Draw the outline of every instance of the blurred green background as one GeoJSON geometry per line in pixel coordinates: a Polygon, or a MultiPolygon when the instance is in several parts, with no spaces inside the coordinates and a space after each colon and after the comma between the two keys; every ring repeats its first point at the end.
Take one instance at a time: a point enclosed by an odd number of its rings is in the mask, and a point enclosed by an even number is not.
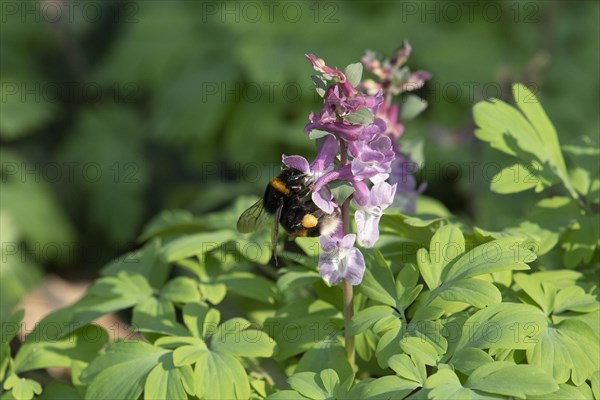
{"type": "Polygon", "coordinates": [[[597,1],[504,1],[490,2],[338,1],[243,2],[157,1],[121,2],[51,1],[1,2],[1,94],[0,127],[2,179],[0,188],[2,308],[11,306],[46,273],[56,273],[69,280],[91,277],[108,260],[136,246],[136,238],[145,222],[162,209],[185,208],[199,214],[221,209],[241,194],[260,194],[266,182],[278,170],[282,153],[314,155],[313,143],[302,133],[309,114],[321,107],[310,82],[311,68],[303,54],[313,53],[340,68],[359,59],[368,48],[388,55],[407,38],[413,47],[410,68],[429,70],[434,76],[417,94],[429,102],[428,110],[405,127],[405,149],[412,149],[414,159],[423,165],[418,180],[428,182],[425,194],[441,201],[453,212],[487,229],[501,228],[528,211],[530,192],[508,198],[489,193],[489,179],[509,162],[474,139],[471,105],[488,97],[510,98],[510,83],[519,81],[533,87],[558,130],[562,144],[586,142],[589,146],[598,146],[600,93],[599,29],[600,7],[597,1]]]}

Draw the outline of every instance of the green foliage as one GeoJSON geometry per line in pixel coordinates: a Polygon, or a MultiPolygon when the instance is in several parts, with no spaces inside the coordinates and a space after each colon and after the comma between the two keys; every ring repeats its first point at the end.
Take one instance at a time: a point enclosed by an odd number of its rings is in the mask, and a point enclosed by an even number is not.
{"type": "MultiPolygon", "coordinates": [[[[600,399],[600,307],[597,284],[600,272],[600,181],[597,106],[597,4],[533,5],[552,29],[548,78],[540,93],[517,83],[510,95],[474,105],[475,135],[487,148],[463,135],[466,114],[474,99],[441,100],[438,92],[457,82],[490,82],[500,72],[480,65],[501,64],[510,51],[517,70],[537,48],[538,24],[491,24],[478,13],[470,24],[424,24],[416,18],[397,24],[407,4],[316,3],[298,24],[237,21],[206,15],[203,2],[176,2],[168,8],[158,2],[136,2],[135,24],[43,24],[11,18],[2,27],[2,81],[3,95],[0,119],[2,178],[0,189],[0,231],[2,239],[0,398],[135,399],[239,398],[244,399],[486,399],[509,398],[554,399],[600,399]],[[279,90],[269,99],[267,83],[303,83],[310,65],[301,62],[303,52],[325,53],[341,66],[374,43],[387,52],[404,36],[411,37],[419,63],[432,71],[437,87],[422,97],[406,95],[400,103],[400,119],[407,124],[403,149],[421,164],[424,150],[433,162],[484,160],[502,165],[488,183],[423,176],[433,188],[445,189],[436,199],[420,197],[415,217],[388,208],[380,223],[381,240],[377,248],[364,250],[367,269],[362,283],[355,288],[354,318],[344,333],[341,289],[324,285],[317,270],[318,242],[309,238],[280,245],[283,268],[273,269],[268,231],[242,236],[234,230],[238,214],[256,200],[242,195],[261,191],[274,169],[256,163],[278,161],[282,153],[308,155],[311,150],[301,133],[315,98],[305,94],[293,102],[279,90]],[[116,253],[130,246],[145,218],[163,208],[168,208],[147,223],[138,237],[140,248],[108,262],[84,296],[74,304],[47,315],[19,346],[17,337],[24,311],[11,312],[20,299],[39,282],[43,268],[102,263],[84,249],[88,241],[116,253]],[[50,85],[67,81],[92,82],[102,90],[102,100],[74,94],[50,101],[43,91],[50,85]],[[134,334],[126,340],[116,341],[93,321],[116,311],[129,321],[134,334]],[[78,165],[75,176],[55,184],[43,171],[51,163],[78,165]],[[259,179],[223,175],[241,163],[256,165],[259,179]],[[357,360],[351,365],[344,350],[345,334],[355,335],[357,360]],[[80,253],[34,251],[59,243],[74,243],[80,253]],[[46,368],[66,368],[71,372],[58,382],[38,373],[46,368]],[[314,23],[315,11],[334,11],[338,23],[314,23]],[[82,166],[92,163],[103,173],[97,181],[80,174],[82,166]],[[262,98],[251,101],[241,95],[260,85],[262,98]],[[22,171],[34,171],[41,179],[22,177],[22,171]],[[42,82],[30,91],[22,82],[42,82]],[[354,31],[353,40],[339,40],[354,31]]],[[[344,69],[352,86],[360,82],[363,66],[357,62],[344,69]]],[[[357,124],[371,123],[371,116],[359,111],[345,118],[357,124]]],[[[101,9],[126,11],[127,5],[105,4],[101,9]]],[[[351,195],[347,186],[335,190],[338,199],[351,195]]],[[[497,3],[506,17],[513,11],[511,4],[497,3]]],[[[316,79],[317,93],[323,95],[323,83],[316,79]]]]}
{"type": "Polygon", "coordinates": [[[571,158],[567,164],[565,154],[597,154],[597,145],[588,150],[581,147],[562,147],[555,129],[535,95],[523,85],[517,83],[513,88],[513,95],[518,109],[494,98],[491,102],[481,102],[474,106],[474,118],[479,128],[475,133],[478,138],[489,143],[492,147],[517,159],[517,163],[503,169],[492,179],[491,190],[505,195],[535,188],[536,192],[546,191],[559,183],[570,198],[541,199],[534,207],[534,216],[527,218],[519,227],[521,231],[532,238],[538,247],[544,247],[544,254],[559,241],[563,255],[563,264],[569,268],[590,263],[600,244],[600,199],[596,188],[600,186],[600,171],[588,164],[588,169],[577,164],[579,158],[586,164],[585,157],[571,158]]]}
{"type": "MultiPolygon", "coordinates": [[[[526,104],[521,96],[516,99],[522,113],[499,101],[475,107],[480,137],[527,162],[533,159],[541,166],[537,187],[545,190],[551,182],[562,184],[568,196],[543,197],[521,224],[493,232],[470,226],[439,207],[428,207],[429,213],[411,217],[390,212],[381,219],[381,247],[363,250],[367,267],[362,283],[356,287],[355,313],[347,333],[356,336],[358,364],[352,366],[345,357],[341,290],[324,285],[316,269],[317,241],[309,238],[296,241],[299,248],[282,254],[286,267],[275,271],[269,265],[268,235],[262,232],[242,237],[234,231],[237,215],[256,200],[244,197],[224,211],[197,217],[184,211],[165,211],[149,223],[142,234],[144,247],[108,263],[84,297],[72,305],[46,316],[12,357],[8,344],[16,333],[24,312],[15,313],[3,322],[1,367],[4,391],[16,398],[30,398],[43,392],[40,384],[22,373],[52,367],[71,367],[71,385],[53,384],[46,387],[42,396],[58,395],[67,398],[267,398],[271,399],[386,398],[588,398],[597,391],[600,354],[600,306],[596,287],[585,279],[597,273],[597,212],[582,192],[573,193],[556,136],[538,103],[526,104]],[[108,333],[92,323],[97,317],[120,310],[131,310],[131,325],[139,338],[108,343],[108,333]],[[532,147],[549,140],[557,141],[544,153],[535,153],[532,147]],[[221,313],[231,315],[232,304],[237,315],[221,321],[221,313]],[[580,272],[559,267],[562,258],[566,267],[577,266],[580,272]],[[57,326],[76,329],[50,329],[57,326]]],[[[522,86],[514,86],[517,96],[530,95],[522,86]]],[[[510,193],[506,184],[491,188],[510,193]]]]}

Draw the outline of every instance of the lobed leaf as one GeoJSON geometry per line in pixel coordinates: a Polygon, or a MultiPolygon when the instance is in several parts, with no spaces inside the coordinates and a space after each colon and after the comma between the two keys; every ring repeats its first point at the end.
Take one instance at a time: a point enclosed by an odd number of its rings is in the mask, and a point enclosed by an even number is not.
{"type": "Polygon", "coordinates": [[[486,363],[475,370],[471,373],[464,386],[472,389],[479,390],[490,393],[522,398],[531,395],[543,395],[551,393],[559,389],[558,385],[551,376],[542,370],[534,366],[528,365],[515,365],[509,362],[498,361],[490,363],[486,363]]]}
{"type": "Polygon", "coordinates": [[[219,353],[211,351],[207,351],[202,353],[196,363],[194,370],[194,379],[196,386],[196,395],[198,398],[221,399],[229,399],[233,398],[246,399],[250,397],[250,387],[247,373],[236,358],[228,354],[219,353]]]}
{"type": "Polygon", "coordinates": [[[489,348],[512,349],[526,349],[534,347],[547,328],[547,318],[539,309],[531,305],[510,303],[500,303],[488,307],[477,312],[467,319],[462,328],[462,334],[457,345],[457,349],[472,347],[482,349],[489,348]]]}
{"type": "Polygon", "coordinates": [[[168,353],[168,351],[140,341],[112,342],[108,347],[106,353],[93,360],[81,375],[82,382],[89,385],[86,392],[86,399],[128,399],[135,400],[141,395],[148,375],[161,360],[161,357],[168,353]]]}

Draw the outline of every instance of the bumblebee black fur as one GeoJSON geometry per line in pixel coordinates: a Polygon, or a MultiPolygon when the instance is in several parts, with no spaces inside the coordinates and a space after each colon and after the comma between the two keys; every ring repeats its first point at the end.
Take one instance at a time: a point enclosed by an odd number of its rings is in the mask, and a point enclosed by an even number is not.
{"type": "Polygon", "coordinates": [[[302,172],[292,168],[283,168],[282,172],[276,177],[270,180],[266,188],[262,199],[248,209],[240,216],[237,226],[239,231],[244,233],[254,231],[259,227],[263,212],[274,217],[273,236],[272,234],[274,253],[278,237],[278,231],[279,223],[293,237],[316,237],[322,235],[328,235],[334,232],[340,222],[338,213],[328,214],[317,207],[311,199],[312,185],[307,182],[309,177],[302,172]]]}

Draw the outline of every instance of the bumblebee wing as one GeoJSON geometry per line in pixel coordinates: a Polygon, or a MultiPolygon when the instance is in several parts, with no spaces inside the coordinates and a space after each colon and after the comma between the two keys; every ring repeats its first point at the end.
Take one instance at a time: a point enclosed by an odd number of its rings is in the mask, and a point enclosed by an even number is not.
{"type": "Polygon", "coordinates": [[[237,230],[241,233],[249,233],[254,232],[260,228],[266,219],[266,214],[264,208],[263,200],[261,199],[254,204],[241,214],[238,220],[237,225],[237,230]]]}
{"type": "Polygon", "coordinates": [[[283,201],[281,201],[275,213],[274,225],[273,227],[271,239],[272,243],[272,255],[275,261],[275,265],[278,266],[277,253],[278,237],[280,221],[282,211],[283,207],[283,201]]]}

